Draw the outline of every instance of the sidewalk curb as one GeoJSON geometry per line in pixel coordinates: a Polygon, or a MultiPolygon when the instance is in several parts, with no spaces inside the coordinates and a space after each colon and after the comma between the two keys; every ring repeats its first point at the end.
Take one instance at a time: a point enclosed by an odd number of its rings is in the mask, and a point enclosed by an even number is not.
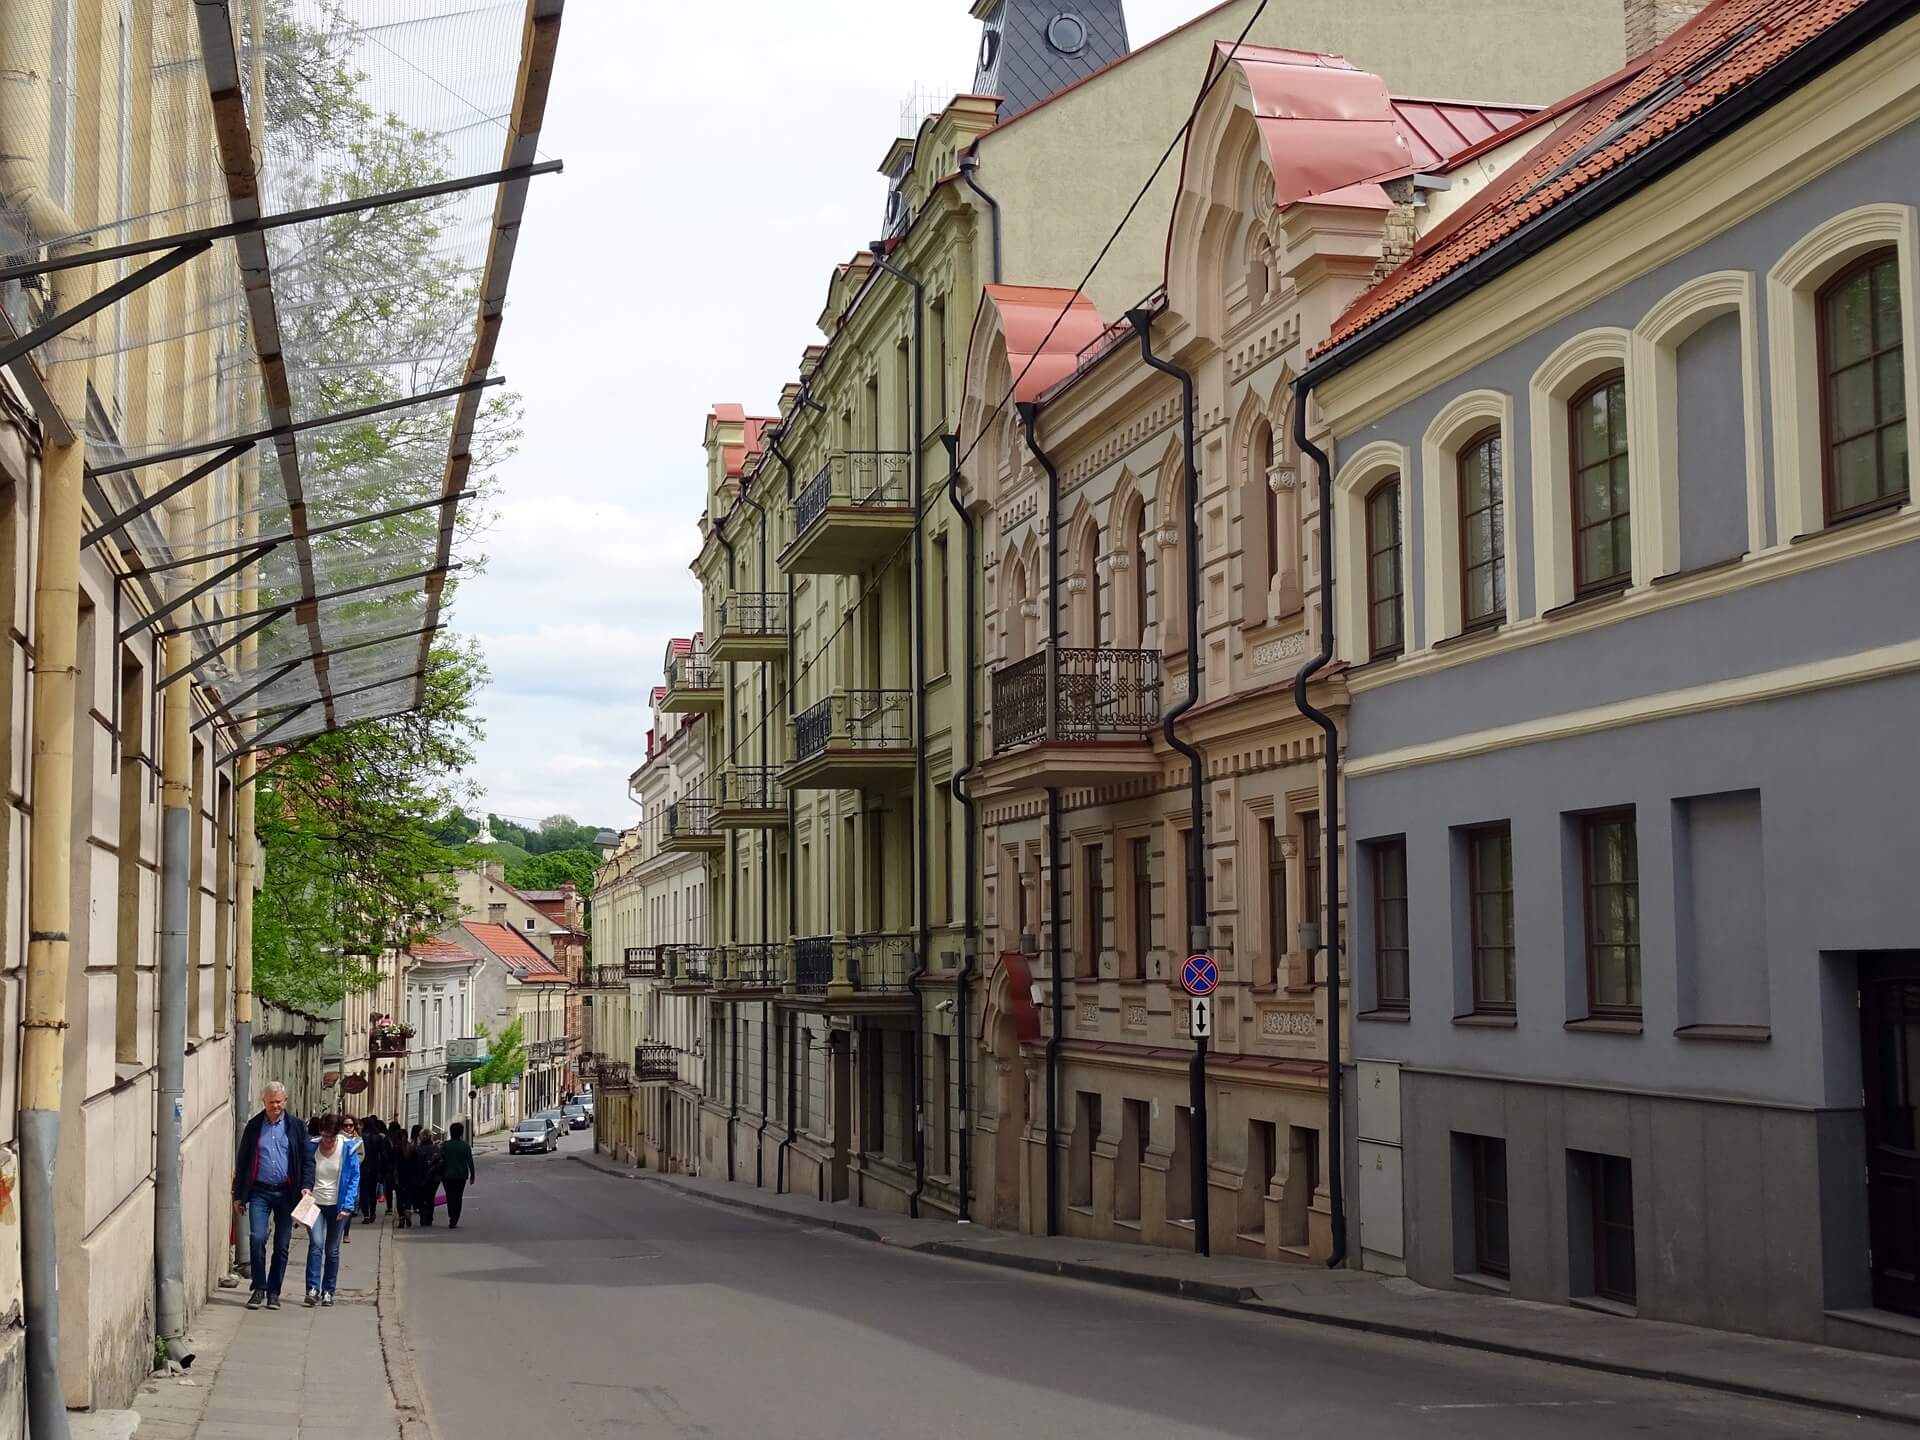
{"type": "Polygon", "coordinates": [[[380,1248],[376,1302],[379,1341],[398,1420],[401,1440],[437,1440],[425,1402],[424,1395],[405,1337],[401,1317],[401,1286],[394,1229],[390,1218],[380,1228],[380,1248]]]}
{"type": "Polygon", "coordinates": [[[826,1229],[920,1254],[1211,1304],[1293,1321],[1681,1386],[1857,1418],[1869,1418],[1920,1429],[1920,1417],[1868,1404],[1849,1404],[1785,1390],[1669,1368],[1657,1368],[1353,1316],[1337,1315],[1263,1298],[1257,1288],[1187,1280],[983,1249],[946,1241],[900,1242],[874,1227],[855,1222],[806,1216],[751,1200],[688,1188],[672,1176],[613,1167],[596,1156],[570,1156],[590,1169],[619,1178],[640,1179],[694,1201],[706,1201],[807,1229],[826,1229]]]}

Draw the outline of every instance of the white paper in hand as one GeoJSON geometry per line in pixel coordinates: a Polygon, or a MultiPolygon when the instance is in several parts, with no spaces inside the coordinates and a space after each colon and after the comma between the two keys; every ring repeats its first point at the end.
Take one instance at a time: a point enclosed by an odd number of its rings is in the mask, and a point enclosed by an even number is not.
{"type": "Polygon", "coordinates": [[[320,1217],[319,1205],[308,1195],[302,1197],[292,1212],[292,1218],[303,1227],[311,1228],[320,1217]]]}

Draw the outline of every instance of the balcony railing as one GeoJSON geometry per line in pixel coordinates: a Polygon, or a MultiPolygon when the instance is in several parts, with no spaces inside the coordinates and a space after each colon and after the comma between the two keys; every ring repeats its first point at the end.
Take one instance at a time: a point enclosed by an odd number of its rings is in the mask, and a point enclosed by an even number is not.
{"type": "Polygon", "coordinates": [[[784,811],[787,793],[778,780],[779,768],[768,766],[738,766],[722,771],[719,782],[717,804],[721,811],[784,811]]]}
{"type": "Polygon", "coordinates": [[[628,973],[626,965],[621,963],[595,963],[592,972],[592,982],[595,989],[623,989],[628,973]]]}
{"type": "Polygon", "coordinates": [[[719,708],[723,701],[720,670],[702,650],[690,654],[673,656],[667,667],[666,693],[661,702],[661,708],[671,713],[685,713],[719,708]]]}
{"type": "Polygon", "coordinates": [[[630,979],[659,978],[662,972],[659,948],[652,946],[627,947],[624,956],[624,977],[630,979]]]}
{"type": "Polygon", "coordinates": [[[671,944],[659,946],[663,976],[677,985],[709,985],[713,978],[713,951],[708,946],[685,944],[671,944]]]}
{"type": "Polygon", "coordinates": [[[723,839],[716,822],[714,801],[706,797],[686,797],[667,806],[663,844],[676,848],[717,846],[723,839]]]}
{"type": "Polygon", "coordinates": [[[1140,738],[1150,735],[1162,720],[1160,654],[1149,650],[1049,647],[1036,654],[1001,667],[993,675],[993,744],[996,752],[1040,741],[1080,742],[1140,738]]]}
{"type": "Polygon", "coordinates": [[[835,692],[794,718],[795,764],[824,752],[830,745],[857,750],[911,749],[913,745],[913,691],[864,689],[835,692]]]}
{"type": "Polygon", "coordinates": [[[792,540],[800,540],[836,506],[864,508],[908,505],[909,499],[910,454],[904,451],[846,451],[833,454],[817,475],[794,498],[792,514],[792,540]]]}
{"type": "Polygon", "coordinates": [[[735,943],[725,948],[721,979],[723,983],[742,988],[768,988],[783,983],[782,947],[764,942],[735,943]]]}
{"type": "Polygon", "coordinates": [[[738,592],[723,598],[716,610],[720,635],[739,635],[755,637],[784,637],[787,629],[787,601],[784,593],[766,592],[738,592]]]}
{"type": "Polygon", "coordinates": [[[913,938],[908,935],[878,932],[846,937],[810,937],[793,942],[793,989],[800,994],[825,994],[842,985],[849,992],[885,992],[905,990],[914,965],[913,938]]]}
{"type": "Polygon", "coordinates": [[[590,1071],[597,1089],[602,1093],[621,1092],[631,1089],[634,1081],[633,1072],[626,1061],[601,1057],[596,1060],[590,1071]]]}
{"type": "Polygon", "coordinates": [[[375,1057],[402,1057],[407,1054],[411,1041],[411,1037],[390,1033],[385,1035],[373,1034],[369,1036],[369,1054],[375,1057]]]}
{"type": "Polygon", "coordinates": [[[673,1047],[666,1044],[651,1042],[641,1042],[635,1046],[632,1073],[635,1081],[673,1081],[678,1075],[677,1060],[673,1047]]]}

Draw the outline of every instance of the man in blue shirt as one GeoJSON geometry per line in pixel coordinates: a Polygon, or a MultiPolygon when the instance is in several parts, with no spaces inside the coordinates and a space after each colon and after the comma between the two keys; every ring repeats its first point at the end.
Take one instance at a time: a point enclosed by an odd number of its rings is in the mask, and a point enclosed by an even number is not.
{"type": "Polygon", "coordinates": [[[314,1181],[314,1163],[303,1122],[288,1110],[285,1086],[272,1080],[263,1089],[262,1110],[249,1121],[241,1136],[234,1170],[233,1197],[235,1213],[248,1213],[250,1271],[253,1287],[247,1308],[278,1310],[294,1225],[292,1212],[299,1198],[311,1192],[314,1181]],[[273,1231],[273,1251],[269,1269],[266,1248],[270,1219],[273,1231]]]}

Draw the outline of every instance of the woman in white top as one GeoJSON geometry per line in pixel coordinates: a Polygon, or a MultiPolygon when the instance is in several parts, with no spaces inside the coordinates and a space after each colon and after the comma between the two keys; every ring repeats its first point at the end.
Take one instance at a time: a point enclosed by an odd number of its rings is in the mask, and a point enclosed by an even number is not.
{"type": "Polygon", "coordinates": [[[319,1119],[314,1144],[314,1180],[311,1198],[319,1212],[309,1231],[306,1305],[332,1306],[338,1275],[344,1216],[351,1214],[357,1199],[360,1169],[358,1148],[342,1139],[339,1116],[330,1114],[319,1119]]]}

